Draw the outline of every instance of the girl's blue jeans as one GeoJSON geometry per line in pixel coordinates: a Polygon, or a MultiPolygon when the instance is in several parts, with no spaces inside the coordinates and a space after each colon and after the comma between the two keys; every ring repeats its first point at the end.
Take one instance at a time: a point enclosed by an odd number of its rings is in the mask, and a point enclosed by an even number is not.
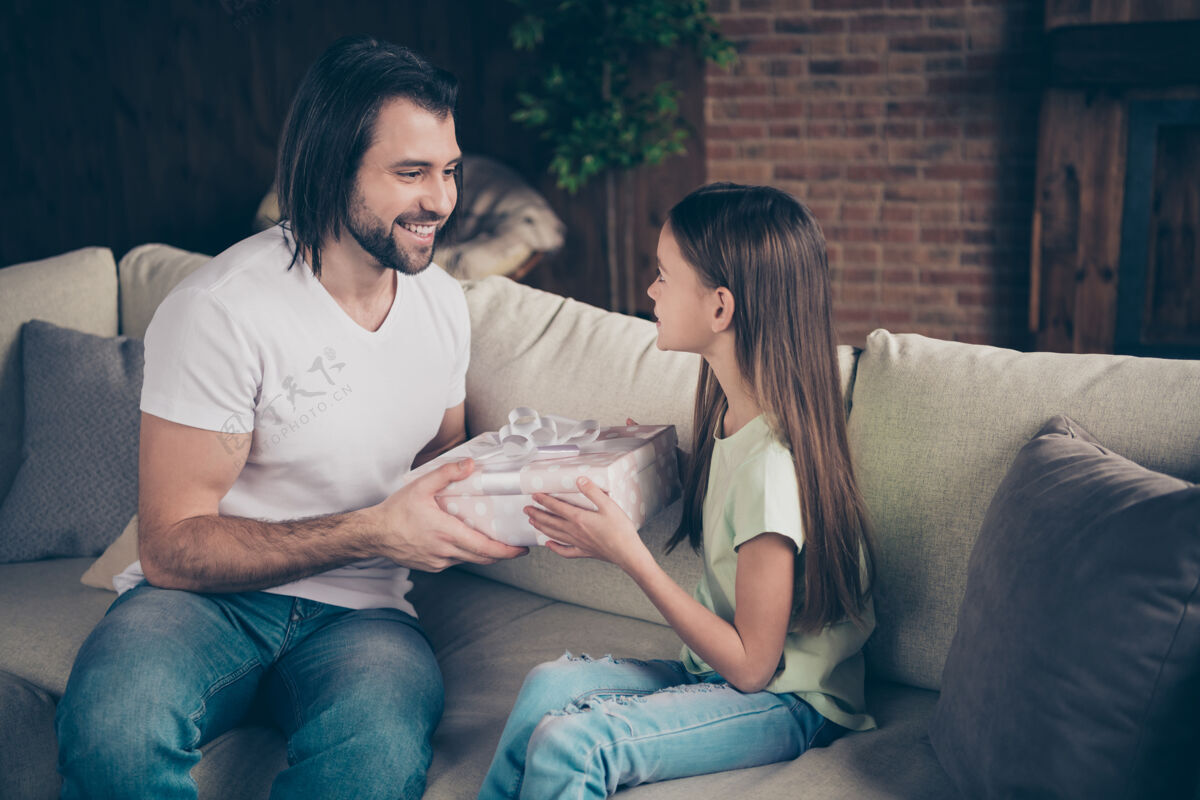
{"type": "Polygon", "coordinates": [[[240,723],[252,705],[286,733],[288,766],[273,782],[271,798],[420,798],[431,757],[430,737],[442,714],[442,678],[429,644],[411,616],[395,609],[355,610],[268,593],[205,594],[159,589],[143,584],[121,595],[82,646],[58,709],[56,719],[63,798],[197,798],[197,786],[188,771],[201,760],[200,746],[240,723]]]}
{"type": "Polygon", "coordinates": [[[703,679],[689,673],[681,662],[574,658],[567,655],[532,669],[521,690],[478,798],[482,800],[517,797],[527,800],[602,798],[614,793],[618,787],[791,760],[808,749],[828,744],[845,732],[794,694],[741,693],[716,675],[703,679]]]}

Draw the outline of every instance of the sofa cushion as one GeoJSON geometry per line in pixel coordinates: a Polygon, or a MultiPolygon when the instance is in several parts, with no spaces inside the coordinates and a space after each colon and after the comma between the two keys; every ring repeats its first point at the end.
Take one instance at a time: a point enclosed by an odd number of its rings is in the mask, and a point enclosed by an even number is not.
{"type": "Polygon", "coordinates": [[[143,352],[141,340],[99,337],[35,320],[24,325],[23,357],[26,415],[22,464],[11,489],[0,508],[0,563],[52,557],[97,555],[118,537],[137,509],[138,437],[140,421],[138,402],[142,382],[143,352]]]}
{"type": "Polygon", "coordinates": [[[1151,469],[1196,482],[1200,474],[1200,362],[1115,356],[1030,353],[875,331],[859,358],[848,430],[860,485],[867,500],[878,544],[877,628],[867,648],[868,667],[878,676],[927,688],[937,688],[965,587],[967,561],[989,503],[1016,453],[1052,415],[1068,414],[1112,449],[1151,469]]]}
{"type": "Polygon", "coordinates": [[[117,335],[117,279],[112,253],[106,248],[86,248],[43,260],[0,268],[0,409],[5,410],[0,416],[0,501],[7,494],[22,460],[24,394],[19,343],[21,326],[34,318],[102,336],[117,335]]]}
{"type": "Polygon", "coordinates": [[[58,697],[63,693],[76,653],[84,640],[115,598],[114,593],[83,586],[78,579],[92,562],[90,558],[71,558],[0,565],[0,661],[0,669],[20,677],[58,697]]]}
{"type": "Polygon", "coordinates": [[[1018,454],[995,495],[970,558],[966,593],[943,676],[943,689],[929,734],[940,761],[966,797],[1003,798],[1021,795],[1100,798],[1133,796],[1184,797],[1194,790],[1200,729],[1193,720],[1200,692],[1200,486],[1148,470],[1108,450],[1071,419],[1057,415],[1018,454]]]}
{"type": "Polygon", "coordinates": [[[81,583],[91,587],[114,591],[113,579],[138,559],[138,518],[136,513],[115,541],[109,545],[97,560],[91,564],[81,577],[81,583]]]}
{"type": "Polygon", "coordinates": [[[211,260],[211,256],[194,253],[162,244],[145,244],[134,248],[122,257],[117,267],[120,290],[120,330],[123,335],[142,338],[159,304],[176,285],[199,267],[211,260]]]}
{"type": "Polygon", "coordinates": [[[699,356],[656,350],[656,327],[648,321],[616,314],[567,298],[523,286],[501,276],[464,284],[472,325],[471,362],[467,377],[468,428],[472,435],[502,427],[510,410],[521,405],[578,419],[595,418],[603,425],[621,425],[628,416],[644,424],[675,423],[681,448],[691,448],[691,421],[699,356]]]}

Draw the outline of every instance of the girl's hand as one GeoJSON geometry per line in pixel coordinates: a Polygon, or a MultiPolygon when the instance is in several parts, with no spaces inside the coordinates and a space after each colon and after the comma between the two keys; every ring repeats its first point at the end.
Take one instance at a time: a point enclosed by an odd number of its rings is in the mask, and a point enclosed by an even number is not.
{"type": "Polygon", "coordinates": [[[524,509],[534,528],[552,539],[545,545],[558,555],[569,558],[590,557],[610,562],[626,571],[639,559],[649,554],[632,521],[608,494],[585,477],[576,481],[580,491],[597,506],[597,510],[585,509],[543,493],[534,494],[533,499],[544,508],[529,505],[524,509]]]}

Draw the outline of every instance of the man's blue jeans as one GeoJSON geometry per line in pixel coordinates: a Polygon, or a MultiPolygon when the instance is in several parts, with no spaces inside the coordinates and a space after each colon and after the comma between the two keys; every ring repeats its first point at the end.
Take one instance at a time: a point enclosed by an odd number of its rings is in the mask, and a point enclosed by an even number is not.
{"type": "Polygon", "coordinates": [[[200,746],[240,723],[254,700],[286,734],[288,767],[274,780],[271,798],[420,798],[431,757],[430,739],[443,711],[443,688],[440,673],[428,642],[411,616],[394,609],[351,610],[317,602],[266,593],[205,594],[159,589],[143,584],[121,595],[82,646],[56,715],[63,798],[195,798],[198,790],[188,771],[201,759],[200,746]]]}
{"type": "Polygon", "coordinates": [[[742,694],[717,676],[701,680],[687,671],[679,661],[596,660],[566,657],[538,666],[528,675],[509,718],[479,796],[480,800],[518,797],[527,800],[603,798],[615,792],[618,787],[772,763],[795,758],[809,748],[826,745],[845,732],[795,695],[764,692],[742,694]]]}

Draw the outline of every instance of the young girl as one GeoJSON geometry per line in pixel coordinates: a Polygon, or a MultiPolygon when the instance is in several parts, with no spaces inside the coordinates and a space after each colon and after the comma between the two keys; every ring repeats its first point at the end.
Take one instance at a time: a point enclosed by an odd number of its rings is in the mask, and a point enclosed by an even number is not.
{"type": "Polygon", "coordinates": [[[703,554],[703,574],[693,596],[683,590],[659,567],[629,519],[599,488],[582,478],[578,487],[599,509],[587,511],[543,494],[525,511],[558,555],[608,560],[630,575],[684,641],[680,662],[564,658],[537,667],[527,677],[501,738],[479,798],[603,798],[623,786],[790,760],[811,747],[825,746],[847,731],[875,727],[864,709],[863,645],[875,625],[869,590],[872,560],[864,504],[855,482],[847,443],[823,235],[811,213],[791,196],[772,188],[716,184],[694,191],[671,210],[658,244],[659,275],[648,290],[658,319],[658,348],[699,353],[703,357],[695,410],[696,450],[685,481],[683,518],[668,547],[686,540],[703,554]]]}

